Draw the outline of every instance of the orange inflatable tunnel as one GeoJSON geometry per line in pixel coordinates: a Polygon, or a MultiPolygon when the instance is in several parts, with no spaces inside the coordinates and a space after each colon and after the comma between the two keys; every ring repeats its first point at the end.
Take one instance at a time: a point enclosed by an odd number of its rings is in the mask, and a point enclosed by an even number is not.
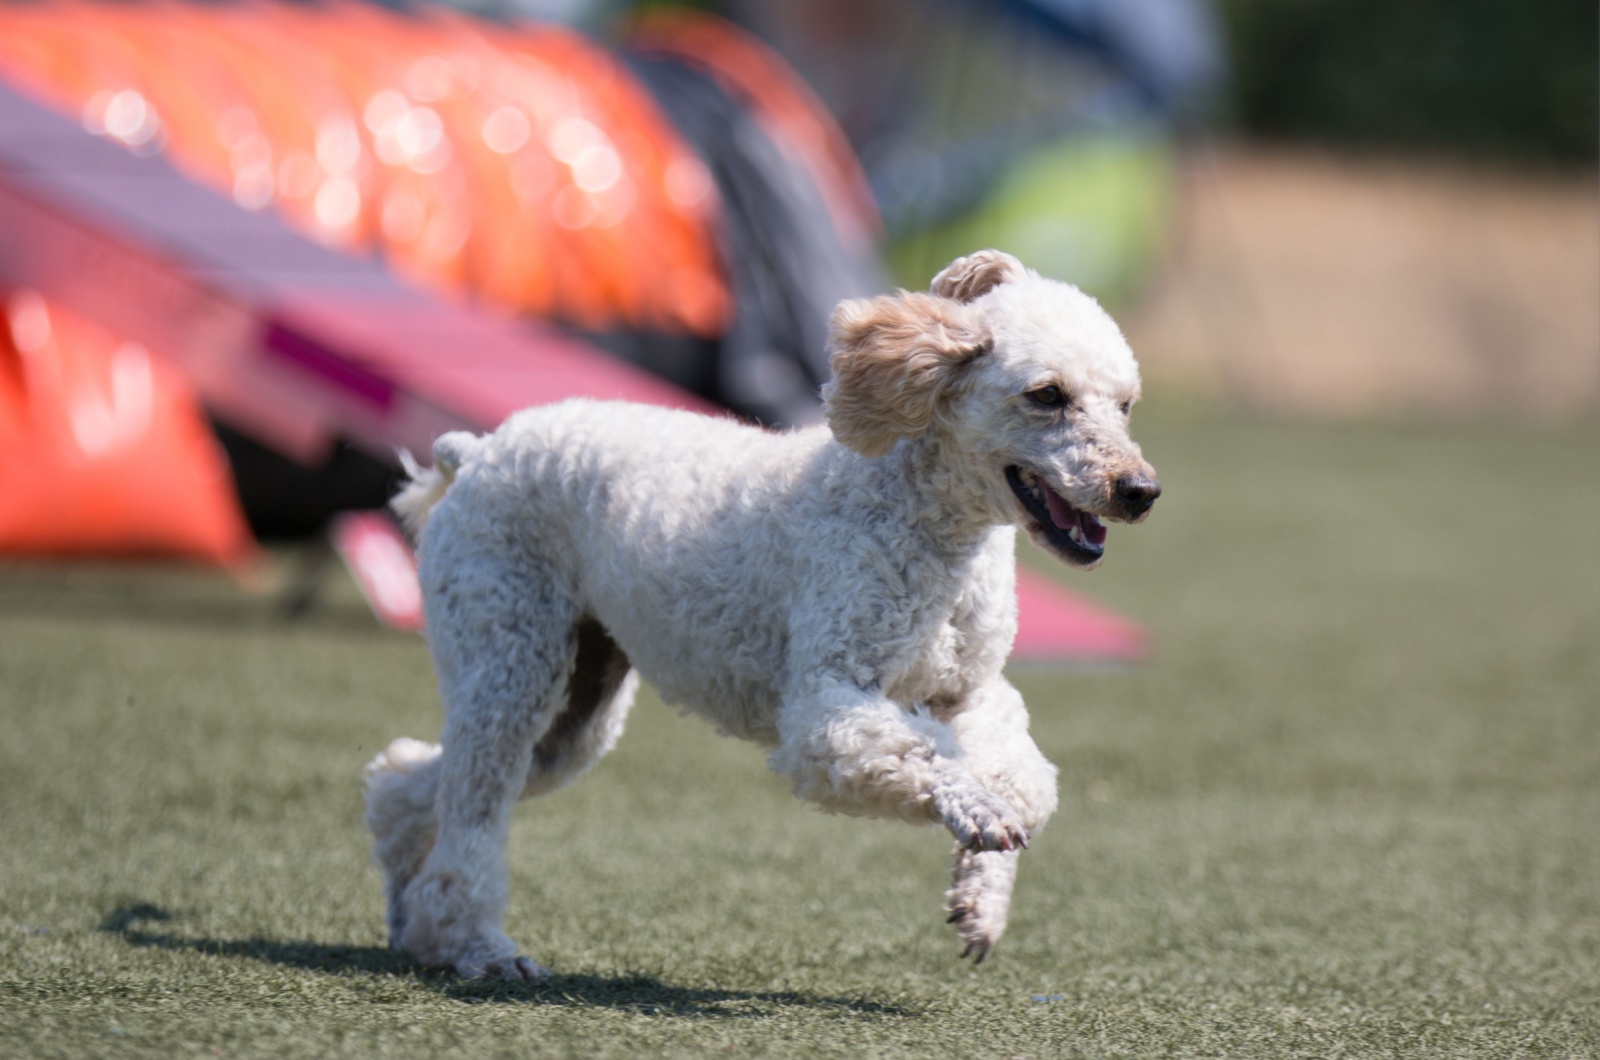
{"type": "Polygon", "coordinates": [[[256,548],[236,501],[229,468],[182,373],[137,343],[125,340],[23,288],[4,295],[4,316],[0,318],[0,552],[40,555],[172,555],[239,568],[256,548]]]}

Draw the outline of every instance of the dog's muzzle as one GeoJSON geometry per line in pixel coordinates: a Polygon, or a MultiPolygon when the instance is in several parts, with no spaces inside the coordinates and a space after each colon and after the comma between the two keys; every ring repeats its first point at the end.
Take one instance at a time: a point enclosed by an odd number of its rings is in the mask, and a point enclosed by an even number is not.
{"type": "Polygon", "coordinates": [[[1028,469],[1013,465],[1005,468],[1007,482],[1027,513],[1038,524],[1034,528],[1048,546],[1068,562],[1081,566],[1090,566],[1102,559],[1107,533],[1104,524],[1093,514],[1074,507],[1048,485],[1042,477],[1028,469]]]}

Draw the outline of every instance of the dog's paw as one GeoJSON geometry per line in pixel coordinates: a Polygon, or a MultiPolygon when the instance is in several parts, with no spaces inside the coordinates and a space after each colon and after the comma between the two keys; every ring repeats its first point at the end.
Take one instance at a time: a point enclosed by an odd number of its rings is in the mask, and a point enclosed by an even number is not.
{"type": "Polygon", "coordinates": [[[952,907],[947,922],[955,925],[959,939],[965,944],[959,958],[964,959],[969,956],[973,956],[975,965],[982,963],[996,940],[988,931],[984,930],[981,916],[975,905],[963,904],[952,907]]]}
{"type": "Polygon", "coordinates": [[[947,893],[948,922],[954,925],[964,946],[961,957],[973,956],[979,965],[1002,936],[1006,928],[1017,861],[1017,853],[992,851],[977,853],[958,847],[956,851],[953,885],[947,893]]]}
{"type": "Polygon", "coordinates": [[[550,977],[551,971],[527,956],[516,955],[486,959],[464,959],[456,964],[457,973],[466,978],[477,978],[538,983],[546,981],[550,977]]]}
{"type": "Polygon", "coordinates": [[[974,960],[974,966],[981,965],[995,943],[997,939],[974,924],[970,926],[964,923],[957,930],[964,947],[958,959],[964,959],[971,955],[974,960]]]}
{"type": "Polygon", "coordinates": [[[973,901],[952,904],[947,922],[955,925],[959,941],[964,944],[959,958],[973,957],[975,965],[981,964],[1005,931],[1006,919],[1003,913],[997,916],[973,895],[973,901]]]}
{"type": "Polygon", "coordinates": [[[1029,841],[1028,830],[1015,810],[1001,798],[981,788],[973,787],[936,799],[936,805],[946,826],[963,848],[973,851],[1008,851],[1026,849],[1029,841]]]}

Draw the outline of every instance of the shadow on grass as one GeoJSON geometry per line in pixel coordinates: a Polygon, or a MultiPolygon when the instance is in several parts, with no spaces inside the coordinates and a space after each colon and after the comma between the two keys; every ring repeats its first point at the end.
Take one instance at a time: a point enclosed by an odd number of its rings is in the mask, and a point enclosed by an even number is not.
{"type": "Polygon", "coordinates": [[[287,592],[250,593],[216,573],[157,562],[142,565],[132,561],[120,567],[104,564],[79,568],[69,565],[0,563],[0,618],[50,618],[71,621],[134,621],[174,627],[232,630],[311,630],[349,635],[391,636],[357,600],[323,601],[296,611],[287,592]]]}
{"type": "Polygon", "coordinates": [[[328,974],[356,972],[407,979],[466,1004],[514,1003],[602,1008],[652,1015],[757,1019],[773,1015],[775,1009],[799,1007],[857,1017],[882,1018],[914,1017],[915,1013],[900,1006],[859,998],[837,998],[792,991],[747,991],[673,986],[641,972],[614,976],[557,974],[539,984],[463,979],[454,973],[424,968],[405,955],[383,947],[325,944],[308,941],[283,941],[259,938],[239,939],[188,938],[147,929],[146,925],[171,921],[174,914],[148,902],[120,906],[101,921],[98,929],[138,947],[248,958],[275,965],[328,974]]]}

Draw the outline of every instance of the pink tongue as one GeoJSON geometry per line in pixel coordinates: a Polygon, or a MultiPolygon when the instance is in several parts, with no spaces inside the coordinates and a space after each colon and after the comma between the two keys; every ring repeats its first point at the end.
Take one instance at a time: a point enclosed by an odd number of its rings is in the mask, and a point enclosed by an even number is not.
{"type": "Polygon", "coordinates": [[[1055,525],[1058,529],[1067,530],[1078,524],[1080,512],[1069,505],[1052,490],[1045,486],[1042,490],[1050,516],[1055,525]]]}

